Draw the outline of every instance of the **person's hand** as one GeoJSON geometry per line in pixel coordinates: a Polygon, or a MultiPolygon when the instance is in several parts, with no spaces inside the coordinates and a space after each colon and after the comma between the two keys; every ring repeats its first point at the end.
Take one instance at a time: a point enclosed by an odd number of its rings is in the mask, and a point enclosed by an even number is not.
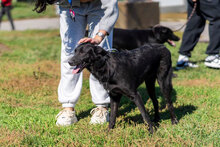
{"type": "Polygon", "coordinates": [[[96,44],[97,45],[101,43],[102,39],[103,38],[94,37],[96,38],[90,38],[86,37],[81,39],[80,39],[78,43],[78,44],[85,43],[90,42],[88,43],[96,44]]]}
{"type": "Polygon", "coordinates": [[[197,0],[192,0],[193,2],[197,2],[197,0]]]}
{"type": "Polygon", "coordinates": [[[104,30],[99,30],[99,32],[100,32],[104,35],[99,36],[101,35],[96,34],[94,38],[89,38],[87,37],[80,39],[81,40],[77,43],[79,44],[83,43],[87,43],[88,42],[96,45],[100,44],[107,34],[108,33],[104,30]]]}

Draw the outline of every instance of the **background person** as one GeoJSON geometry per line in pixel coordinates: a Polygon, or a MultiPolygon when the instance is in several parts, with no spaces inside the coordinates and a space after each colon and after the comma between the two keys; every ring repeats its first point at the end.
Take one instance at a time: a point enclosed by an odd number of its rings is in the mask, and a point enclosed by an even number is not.
{"type": "Polygon", "coordinates": [[[15,28],[11,14],[12,4],[12,0],[1,0],[1,8],[2,6],[0,13],[0,23],[1,25],[2,17],[5,15],[3,14],[7,14],[9,21],[10,21],[12,30],[15,30],[15,28]]]}
{"type": "MultiPolygon", "coordinates": [[[[69,59],[74,55],[74,50],[79,43],[89,42],[95,44],[99,45],[106,49],[108,48],[106,40],[103,40],[106,35],[109,35],[108,40],[111,49],[112,41],[112,30],[116,21],[118,17],[118,9],[117,0],[62,0],[58,2],[59,6],[60,22],[60,32],[62,44],[61,49],[61,78],[58,89],[58,96],[59,100],[62,104],[63,109],[57,116],[57,120],[56,124],[59,126],[67,126],[72,124],[78,121],[75,115],[74,108],[79,98],[82,88],[83,74],[72,74],[73,68],[68,63],[69,59]],[[88,23],[89,35],[90,38],[84,38],[87,25],[88,23]]],[[[92,115],[90,123],[94,124],[99,123],[103,123],[109,120],[109,114],[107,108],[108,104],[110,103],[110,99],[106,91],[96,78],[92,75],[90,75],[90,90],[93,102],[97,107],[92,110],[91,113],[92,115]]],[[[47,9],[46,8],[47,4],[53,4],[57,0],[37,0],[35,4],[35,10],[39,13],[47,9]]]]}
{"type": "Polygon", "coordinates": [[[187,10],[188,16],[190,15],[193,9],[195,1],[196,3],[197,1],[197,7],[195,12],[192,17],[187,24],[186,28],[185,28],[182,40],[181,46],[179,50],[179,54],[180,54],[178,59],[176,68],[179,69],[183,69],[186,67],[198,67],[198,65],[194,64],[189,61],[190,56],[191,58],[191,53],[199,40],[200,36],[204,29],[207,19],[209,22],[209,35],[210,41],[206,51],[207,56],[204,63],[207,67],[216,68],[220,68],[220,59],[219,55],[220,47],[220,1],[218,0],[187,0],[188,2],[188,6],[187,10]]]}

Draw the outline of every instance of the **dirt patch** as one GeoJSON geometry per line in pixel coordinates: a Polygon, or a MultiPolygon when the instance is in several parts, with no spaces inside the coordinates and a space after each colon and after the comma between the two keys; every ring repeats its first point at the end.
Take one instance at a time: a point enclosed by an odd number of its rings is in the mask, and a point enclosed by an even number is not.
{"type": "Polygon", "coordinates": [[[10,51],[10,48],[5,45],[0,43],[0,56],[3,52],[7,51],[10,51]]]}
{"type": "Polygon", "coordinates": [[[216,81],[211,82],[207,79],[195,79],[193,80],[179,81],[176,82],[175,85],[188,86],[203,86],[214,87],[220,84],[220,80],[218,79],[214,80],[216,81]]]}
{"type": "Polygon", "coordinates": [[[4,128],[0,128],[1,135],[0,136],[0,144],[3,146],[19,146],[24,137],[24,132],[12,131],[7,130],[9,129],[4,128]]]}
{"type": "Polygon", "coordinates": [[[13,72],[9,73],[8,72],[9,78],[11,80],[8,80],[2,83],[1,87],[2,87],[5,89],[12,91],[21,91],[28,95],[32,95],[34,93],[43,89],[44,89],[49,86],[49,89],[52,90],[56,90],[59,80],[59,64],[55,63],[54,63],[51,61],[43,61],[45,62],[41,62],[31,65],[26,64],[20,65],[21,69],[25,69],[26,68],[30,69],[29,73],[30,72],[32,71],[32,75],[27,74],[29,75],[22,74],[18,76],[19,72],[14,74],[13,72]]]}
{"type": "Polygon", "coordinates": [[[26,101],[28,101],[23,98],[25,94],[25,96],[29,97],[30,100],[27,102],[33,101],[33,104],[40,103],[45,103],[45,99],[47,99],[46,104],[48,101],[49,105],[55,104],[53,103],[55,98],[56,100],[57,98],[57,89],[60,78],[60,67],[59,63],[52,61],[44,61],[33,64],[22,64],[20,65],[15,63],[13,64],[9,64],[9,67],[1,67],[3,72],[2,71],[3,76],[6,72],[7,73],[7,77],[1,82],[0,87],[0,88],[5,96],[2,96],[1,102],[7,103],[11,105],[12,106],[23,106],[27,105],[26,101]],[[11,65],[16,66],[13,68],[15,69],[11,70],[13,67],[10,66],[11,65]],[[15,98],[20,96],[18,94],[22,96],[18,99],[15,98]],[[38,98],[37,100],[35,99],[38,98]]]}

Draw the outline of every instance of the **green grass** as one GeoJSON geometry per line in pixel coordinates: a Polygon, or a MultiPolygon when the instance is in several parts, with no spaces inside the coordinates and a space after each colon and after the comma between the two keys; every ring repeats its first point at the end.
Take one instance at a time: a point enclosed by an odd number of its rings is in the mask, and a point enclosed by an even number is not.
{"type": "MultiPolygon", "coordinates": [[[[13,9],[11,11],[13,19],[17,20],[20,19],[30,19],[46,17],[48,18],[49,17],[56,17],[55,6],[48,6],[46,11],[41,13],[40,14],[34,11],[33,12],[34,6],[34,1],[30,3],[20,2],[13,2],[13,9]]],[[[8,20],[7,16],[5,15],[3,18],[3,20],[8,20]]]]}
{"type": "MultiPolygon", "coordinates": [[[[172,95],[177,116],[180,121],[178,125],[171,125],[168,109],[164,108],[164,101],[161,96],[158,85],[156,87],[160,108],[161,120],[159,128],[153,135],[149,135],[138,110],[132,102],[125,98],[122,100],[115,128],[107,133],[108,124],[100,125],[90,125],[90,111],[94,106],[91,100],[89,89],[88,72],[85,70],[82,94],[80,99],[76,106],[76,112],[79,122],[73,126],[69,127],[56,127],[55,122],[55,116],[61,110],[61,106],[57,99],[57,86],[59,82],[60,72],[60,39],[58,30],[46,31],[0,32],[0,43],[0,133],[0,146],[199,146],[219,146],[220,142],[220,106],[220,71],[207,68],[204,66],[202,61],[206,56],[204,53],[207,46],[205,43],[199,43],[196,47],[193,53],[192,60],[198,62],[200,67],[196,69],[189,69],[181,71],[175,71],[178,77],[173,79],[173,83],[174,89],[172,95]]],[[[139,90],[144,99],[145,104],[150,113],[152,119],[153,117],[153,106],[145,90],[145,86],[141,85],[139,90]]],[[[178,49],[181,43],[177,43],[177,47],[173,48],[167,45],[172,53],[173,66],[178,58],[178,49]]]]}

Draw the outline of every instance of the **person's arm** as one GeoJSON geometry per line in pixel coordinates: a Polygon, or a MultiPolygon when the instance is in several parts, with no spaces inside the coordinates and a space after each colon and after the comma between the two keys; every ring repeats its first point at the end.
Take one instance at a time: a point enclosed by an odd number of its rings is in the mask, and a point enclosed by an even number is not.
{"type": "Polygon", "coordinates": [[[100,21],[99,26],[100,30],[97,32],[101,32],[104,36],[102,37],[101,37],[97,35],[93,38],[83,38],[78,42],[79,44],[82,43],[89,42],[95,44],[100,44],[104,37],[105,36],[109,34],[112,30],[117,20],[118,16],[118,5],[117,0],[101,0],[102,5],[101,8],[102,9],[104,10],[104,14],[100,21]]]}
{"type": "Polygon", "coordinates": [[[101,9],[105,10],[104,13],[103,17],[101,18],[99,26],[100,28],[100,30],[104,30],[108,33],[110,33],[111,32],[113,28],[115,23],[116,23],[118,16],[118,4],[117,0],[101,0],[102,4],[102,5],[101,9]]]}

